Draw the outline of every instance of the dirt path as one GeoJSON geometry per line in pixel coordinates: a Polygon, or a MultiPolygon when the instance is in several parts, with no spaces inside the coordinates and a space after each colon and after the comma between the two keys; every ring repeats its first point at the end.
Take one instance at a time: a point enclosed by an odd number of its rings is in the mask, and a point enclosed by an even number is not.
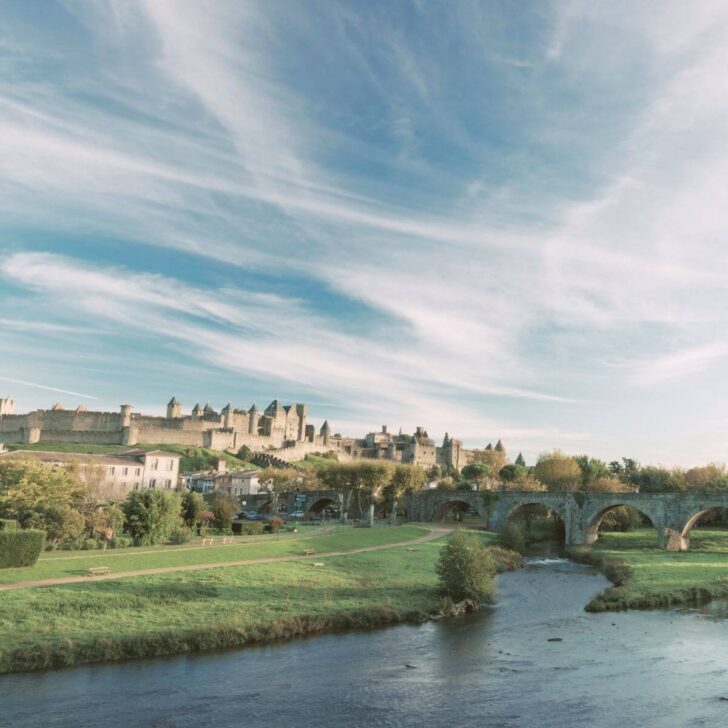
{"type": "Polygon", "coordinates": [[[441,527],[433,527],[428,534],[419,538],[401,542],[364,547],[350,550],[318,553],[310,556],[294,555],[271,557],[204,564],[196,564],[135,570],[108,574],[101,576],[77,576],[0,584],[0,591],[32,588],[79,583],[94,583],[100,581],[131,577],[220,568],[303,560],[319,560],[325,558],[335,557],[416,545],[437,539],[449,533],[452,529],[441,527]]]}

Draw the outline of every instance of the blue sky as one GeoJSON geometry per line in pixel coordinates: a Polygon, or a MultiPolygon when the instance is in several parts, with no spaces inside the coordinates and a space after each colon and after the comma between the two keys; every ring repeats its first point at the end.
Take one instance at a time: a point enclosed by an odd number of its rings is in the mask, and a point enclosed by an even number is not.
{"type": "Polygon", "coordinates": [[[439,438],[447,431],[474,446],[502,437],[513,455],[520,449],[531,459],[551,448],[676,465],[726,459],[728,271],[728,6],[722,2],[333,2],[254,2],[186,0],[5,0],[0,6],[0,388],[13,394],[21,411],[54,403],[113,409],[126,400],[142,411],[159,412],[173,393],[189,408],[197,401],[244,406],[271,400],[308,401],[314,422],[328,418],[336,431],[359,435],[384,423],[409,430],[421,424],[439,438]]]}

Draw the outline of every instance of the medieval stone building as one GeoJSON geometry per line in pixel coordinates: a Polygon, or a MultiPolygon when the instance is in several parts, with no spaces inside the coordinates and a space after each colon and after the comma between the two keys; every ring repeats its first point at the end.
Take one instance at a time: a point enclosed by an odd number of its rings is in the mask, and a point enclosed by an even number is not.
{"type": "Polygon", "coordinates": [[[315,440],[312,428],[306,428],[307,404],[282,406],[275,400],[261,413],[254,404],[248,409],[239,409],[227,404],[219,413],[208,404],[203,407],[196,403],[189,415],[183,414],[182,405],[173,396],[168,404],[165,418],[134,413],[132,405],[122,404],[118,412],[91,411],[82,406],[71,410],[63,409],[59,403],[47,410],[37,410],[24,414],[15,414],[14,402],[8,398],[0,400],[0,442],[34,444],[40,442],[131,445],[140,444],[173,444],[237,450],[245,444],[253,450],[283,447],[288,444],[315,440]]]}

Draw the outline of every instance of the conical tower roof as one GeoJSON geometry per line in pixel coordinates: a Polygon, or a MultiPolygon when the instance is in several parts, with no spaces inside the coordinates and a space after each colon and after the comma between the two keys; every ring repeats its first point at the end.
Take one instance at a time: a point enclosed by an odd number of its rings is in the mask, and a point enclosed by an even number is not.
{"type": "Polygon", "coordinates": [[[172,397],[168,404],[170,406],[175,406],[180,404],[181,403],[177,400],[176,396],[172,396],[172,397]]]}
{"type": "Polygon", "coordinates": [[[495,450],[501,452],[505,452],[505,448],[501,440],[499,439],[495,447],[495,450]]]}

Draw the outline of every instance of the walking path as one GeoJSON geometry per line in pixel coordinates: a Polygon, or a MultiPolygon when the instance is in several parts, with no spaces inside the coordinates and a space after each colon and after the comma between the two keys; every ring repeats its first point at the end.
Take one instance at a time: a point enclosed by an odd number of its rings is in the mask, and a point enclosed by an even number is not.
{"type": "Polygon", "coordinates": [[[434,527],[424,536],[411,540],[394,543],[364,547],[348,550],[316,553],[308,556],[300,555],[292,555],[203,564],[197,564],[134,570],[114,573],[98,576],[77,576],[0,584],[0,591],[22,589],[78,583],[92,583],[105,580],[179,572],[282,562],[289,561],[312,560],[319,560],[323,558],[335,557],[416,545],[437,539],[449,533],[452,529],[441,527],[434,527]]]}

